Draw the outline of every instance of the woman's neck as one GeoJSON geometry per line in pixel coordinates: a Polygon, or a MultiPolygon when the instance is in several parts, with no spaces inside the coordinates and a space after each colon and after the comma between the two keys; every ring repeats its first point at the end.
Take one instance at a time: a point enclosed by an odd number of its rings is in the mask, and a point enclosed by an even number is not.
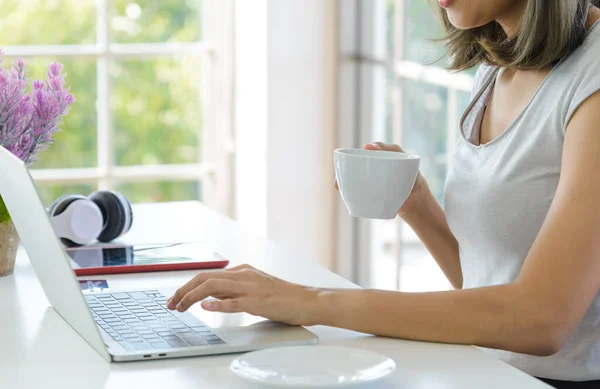
{"type": "Polygon", "coordinates": [[[588,16],[587,23],[587,27],[590,28],[599,20],[600,20],[600,8],[596,7],[597,6],[592,6],[589,11],[588,16]]]}
{"type": "Polygon", "coordinates": [[[520,0],[522,1],[517,1],[509,6],[500,16],[496,18],[496,22],[500,25],[508,37],[514,37],[518,30],[521,18],[525,10],[527,4],[527,0],[520,0]]]}

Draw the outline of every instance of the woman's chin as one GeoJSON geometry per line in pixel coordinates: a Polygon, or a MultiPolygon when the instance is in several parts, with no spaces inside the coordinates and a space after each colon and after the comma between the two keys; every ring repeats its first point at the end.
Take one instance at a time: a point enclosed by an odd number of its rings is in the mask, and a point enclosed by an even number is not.
{"type": "Polygon", "coordinates": [[[490,22],[486,21],[477,20],[471,17],[469,17],[462,12],[458,12],[454,10],[447,10],[448,19],[452,25],[456,28],[460,30],[467,30],[475,28],[480,27],[490,22]]]}

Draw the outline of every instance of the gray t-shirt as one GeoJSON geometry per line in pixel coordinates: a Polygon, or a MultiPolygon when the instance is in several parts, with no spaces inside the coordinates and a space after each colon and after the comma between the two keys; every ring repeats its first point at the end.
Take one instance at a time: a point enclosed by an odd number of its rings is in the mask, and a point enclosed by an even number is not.
{"type": "MultiPolygon", "coordinates": [[[[449,225],[459,244],[459,251],[465,288],[470,288],[509,283],[515,280],[547,214],[558,186],[565,129],[572,115],[582,102],[600,89],[600,23],[596,23],[589,32],[583,45],[553,69],[545,79],[526,108],[503,133],[487,144],[479,145],[479,131],[483,108],[495,81],[498,69],[483,64],[477,73],[472,102],[461,119],[461,132],[450,164],[445,190],[444,204],[449,225]]],[[[551,356],[539,357],[498,350],[483,349],[531,375],[562,380],[585,380],[600,379],[600,292],[561,351],[551,356]]]]}

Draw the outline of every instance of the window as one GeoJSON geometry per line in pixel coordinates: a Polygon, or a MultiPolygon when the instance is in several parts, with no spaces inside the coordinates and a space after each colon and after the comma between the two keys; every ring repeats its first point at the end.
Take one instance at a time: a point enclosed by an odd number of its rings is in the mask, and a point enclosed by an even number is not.
{"type": "MultiPolygon", "coordinates": [[[[421,171],[438,201],[442,202],[447,166],[458,132],[459,119],[469,101],[474,70],[463,73],[451,73],[445,70],[444,47],[431,39],[442,37],[442,27],[434,18],[432,10],[427,1],[401,0],[341,0],[340,4],[341,48],[341,68],[340,83],[345,90],[340,103],[340,143],[345,147],[361,147],[365,143],[377,140],[400,144],[406,152],[421,155],[421,171]],[[352,98],[348,98],[348,84],[355,84],[352,98]],[[352,120],[344,119],[348,112],[357,112],[352,120]]],[[[342,239],[354,245],[352,250],[342,251],[347,254],[352,251],[357,254],[338,258],[338,262],[354,262],[342,266],[346,276],[350,276],[362,286],[413,291],[448,289],[450,285],[436,263],[408,225],[398,219],[389,221],[350,220],[341,215],[340,226],[342,239]],[[342,227],[352,222],[353,228],[342,227]]]]}
{"type": "Polygon", "coordinates": [[[67,82],[76,100],[49,149],[40,154],[40,161],[31,168],[45,205],[64,193],[88,193],[97,189],[115,189],[123,192],[133,202],[200,199],[228,214],[229,208],[222,201],[228,194],[229,172],[227,150],[231,135],[227,118],[230,113],[228,90],[231,83],[231,55],[232,1],[214,0],[3,0],[0,4],[0,45],[5,51],[5,62],[22,56],[28,64],[31,79],[41,78],[48,63],[55,61],[63,63],[67,82]]]}

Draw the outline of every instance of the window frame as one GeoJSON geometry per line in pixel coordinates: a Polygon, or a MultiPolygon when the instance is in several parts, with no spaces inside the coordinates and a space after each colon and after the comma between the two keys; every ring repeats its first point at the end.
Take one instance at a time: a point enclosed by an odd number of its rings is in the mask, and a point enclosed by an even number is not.
{"type": "Polygon", "coordinates": [[[114,189],[116,184],[165,180],[172,182],[191,181],[201,182],[203,203],[227,215],[233,215],[233,177],[232,162],[234,158],[232,109],[233,75],[234,0],[203,0],[202,24],[203,38],[198,42],[158,43],[135,43],[131,44],[111,43],[109,36],[109,12],[111,0],[96,0],[96,44],[4,46],[4,58],[28,57],[81,58],[95,58],[97,68],[97,162],[95,167],[79,168],[31,169],[31,175],[37,183],[50,184],[95,184],[101,190],[114,189]],[[202,71],[203,81],[199,91],[203,107],[202,146],[202,160],[187,164],[173,164],[118,166],[115,162],[114,127],[109,106],[111,87],[109,72],[109,61],[127,58],[137,59],[180,56],[182,55],[201,57],[203,66],[202,71]]]}

